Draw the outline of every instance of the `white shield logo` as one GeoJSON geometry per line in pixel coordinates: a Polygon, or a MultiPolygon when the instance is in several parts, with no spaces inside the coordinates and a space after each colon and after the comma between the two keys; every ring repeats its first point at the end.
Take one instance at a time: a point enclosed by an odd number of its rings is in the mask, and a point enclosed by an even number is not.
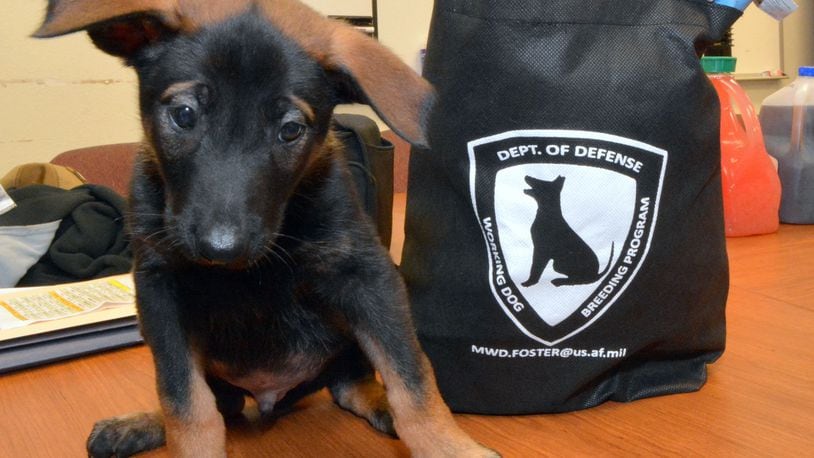
{"type": "Polygon", "coordinates": [[[490,267],[489,281],[496,300],[520,330],[533,339],[547,345],[555,345],[579,333],[591,325],[617,301],[637,273],[647,254],[656,219],[667,158],[667,151],[629,139],[595,132],[552,130],[511,131],[469,142],[470,184],[473,206],[484,235],[490,267]]]}

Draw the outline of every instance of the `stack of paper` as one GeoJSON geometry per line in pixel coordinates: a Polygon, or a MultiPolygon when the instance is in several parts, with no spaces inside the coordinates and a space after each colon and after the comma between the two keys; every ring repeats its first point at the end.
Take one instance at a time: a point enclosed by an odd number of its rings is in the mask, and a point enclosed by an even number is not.
{"type": "Polygon", "coordinates": [[[142,339],[138,331],[135,308],[134,288],[131,275],[127,274],[84,282],[37,288],[12,289],[0,289],[0,372],[11,370],[108,349],[139,343],[142,339]]]}

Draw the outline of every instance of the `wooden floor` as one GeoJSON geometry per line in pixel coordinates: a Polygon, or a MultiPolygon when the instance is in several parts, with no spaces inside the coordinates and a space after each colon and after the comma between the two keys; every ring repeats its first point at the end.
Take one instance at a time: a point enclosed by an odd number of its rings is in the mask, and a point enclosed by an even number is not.
{"type": "MultiPolygon", "coordinates": [[[[568,414],[509,417],[458,416],[461,426],[479,441],[502,452],[507,457],[566,456],[814,456],[814,280],[814,226],[783,226],[778,234],[729,240],[732,269],[732,285],[728,311],[728,347],[723,357],[710,368],[709,382],[700,392],[644,400],[629,404],[609,403],[590,410],[568,414]]],[[[154,393],[151,357],[143,346],[0,376],[0,457],[84,457],[84,441],[95,419],[153,408],[158,404],[154,393]]],[[[334,406],[324,391],[302,402],[295,411],[269,425],[249,421],[231,426],[228,437],[230,457],[403,457],[409,455],[401,443],[377,433],[360,420],[334,406]]],[[[164,449],[143,456],[156,457],[166,456],[164,449]]],[[[397,214],[397,228],[403,215],[397,214]]]]}

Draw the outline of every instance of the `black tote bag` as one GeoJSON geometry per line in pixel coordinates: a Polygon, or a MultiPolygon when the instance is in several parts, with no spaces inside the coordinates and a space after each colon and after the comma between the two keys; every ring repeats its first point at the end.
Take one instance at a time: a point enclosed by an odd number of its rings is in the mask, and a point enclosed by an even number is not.
{"type": "Polygon", "coordinates": [[[594,406],[608,400],[623,401],[700,389],[706,379],[706,367],[724,352],[728,272],[722,216],[718,98],[698,62],[698,51],[723,33],[742,12],[704,0],[436,0],[424,72],[437,89],[437,105],[430,118],[430,151],[416,150],[411,156],[402,270],[408,285],[420,340],[433,364],[442,393],[453,410],[472,413],[513,414],[568,411],[594,406]]]}

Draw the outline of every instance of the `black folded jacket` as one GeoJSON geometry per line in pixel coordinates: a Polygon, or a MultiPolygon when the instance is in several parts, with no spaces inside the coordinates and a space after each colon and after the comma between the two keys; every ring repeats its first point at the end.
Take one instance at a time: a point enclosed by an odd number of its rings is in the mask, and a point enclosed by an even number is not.
{"type": "Polygon", "coordinates": [[[18,226],[31,225],[61,220],[60,225],[47,252],[26,274],[16,286],[33,286],[71,282],[91,279],[128,272],[131,268],[132,254],[124,229],[125,199],[110,189],[97,185],[85,185],[66,190],[44,185],[32,185],[8,191],[17,204],[16,208],[0,216],[0,226],[18,226]]]}

